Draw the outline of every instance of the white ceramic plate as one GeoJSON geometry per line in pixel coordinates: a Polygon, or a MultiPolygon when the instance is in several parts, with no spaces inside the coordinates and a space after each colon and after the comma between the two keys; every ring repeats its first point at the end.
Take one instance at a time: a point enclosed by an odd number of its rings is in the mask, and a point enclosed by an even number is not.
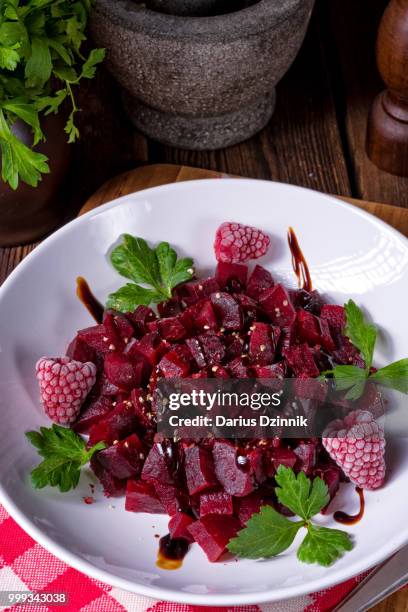
{"type": "MultiPolygon", "coordinates": [[[[188,182],[161,187],[121,198],[75,220],[44,241],[11,275],[0,291],[0,465],[1,501],[20,525],[43,546],[75,568],[113,585],[148,596],[203,605],[231,605],[284,599],[326,588],[371,567],[408,542],[406,511],[408,500],[408,441],[394,439],[387,448],[388,475],[386,486],[379,491],[366,494],[366,510],[363,520],[349,530],[355,538],[355,548],[329,569],[298,563],[293,548],[271,561],[232,561],[210,564],[199,547],[193,545],[180,571],[161,571],[155,566],[157,543],[154,534],[166,534],[167,517],[124,512],[124,499],[106,500],[98,493],[97,503],[85,506],[81,497],[89,494],[89,474],[83,474],[79,489],[65,494],[49,489],[34,492],[29,483],[29,473],[39,458],[23,436],[25,431],[49,424],[39,405],[33,364],[40,355],[61,355],[77,329],[93,324],[88,314],[75,296],[75,278],[84,275],[101,301],[123,282],[108,263],[107,254],[122,232],[140,235],[151,241],[169,240],[182,253],[194,256],[198,269],[210,271],[214,265],[212,242],[216,228],[223,220],[233,220],[258,226],[270,234],[273,246],[263,262],[278,278],[295,285],[285,236],[289,225],[294,227],[309,263],[315,287],[341,304],[351,296],[385,329],[375,358],[380,364],[406,356],[408,344],[406,304],[408,280],[408,242],[402,235],[372,216],[339,201],[311,191],[275,183],[232,179],[188,182]]],[[[357,498],[351,486],[345,486],[335,503],[352,512],[357,509],[357,498]]],[[[321,519],[321,524],[334,524],[330,516],[321,519]]]]}

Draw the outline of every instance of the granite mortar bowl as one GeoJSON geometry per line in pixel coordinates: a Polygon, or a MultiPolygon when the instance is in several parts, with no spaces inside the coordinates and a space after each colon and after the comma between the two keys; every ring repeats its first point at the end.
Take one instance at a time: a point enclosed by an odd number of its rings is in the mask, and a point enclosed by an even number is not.
{"type": "Polygon", "coordinates": [[[198,150],[215,149],[235,144],[248,138],[264,127],[272,116],[276,100],[275,86],[291,65],[302,43],[315,0],[262,0],[244,9],[226,14],[207,17],[195,17],[166,14],[154,11],[129,0],[96,0],[91,22],[92,33],[97,45],[108,48],[107,65],[124,90],[125,107],[135,126],[149,137],[173,146],[198,150]]]}

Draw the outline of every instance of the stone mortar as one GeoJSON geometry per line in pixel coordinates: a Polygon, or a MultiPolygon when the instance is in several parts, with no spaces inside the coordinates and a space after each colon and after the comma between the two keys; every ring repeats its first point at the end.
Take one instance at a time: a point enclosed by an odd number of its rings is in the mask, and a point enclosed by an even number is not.
{"type": "Polygon", "coordinates": [[[135,126],[151,138],[173,146],[197,150],[221,148],[245,140],[264,127],[272,115],[275,107],[275,87],[293,61],[302,43],[315,0],[261,0],[252,6],[233,13],[209,17],[186,17],[159,13],[140,6],[129,0],[96,0],[91,22],[93,36],[97,44],[108,49],[107,65],[124,90],[125,106],[135,126]]]}

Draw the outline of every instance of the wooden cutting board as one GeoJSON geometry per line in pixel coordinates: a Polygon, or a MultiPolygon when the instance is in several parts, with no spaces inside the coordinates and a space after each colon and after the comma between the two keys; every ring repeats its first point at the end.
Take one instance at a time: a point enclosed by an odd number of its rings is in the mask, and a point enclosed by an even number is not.
{"type": "MultiPolygon", "coordinates": [[[[116,198],[148,188],[171,183],[197,179],[222,178],[229,176],[218,172],[185,166],[165,164],[156,164],[138,168],[117,176],[106,183],[87,201],[80,211],[80,215],[116,198]]],[[[343,197],[342,199],[377,216],[408,236],[408,209],[398,207],[386,204],[365,201],[343,197]]]]}

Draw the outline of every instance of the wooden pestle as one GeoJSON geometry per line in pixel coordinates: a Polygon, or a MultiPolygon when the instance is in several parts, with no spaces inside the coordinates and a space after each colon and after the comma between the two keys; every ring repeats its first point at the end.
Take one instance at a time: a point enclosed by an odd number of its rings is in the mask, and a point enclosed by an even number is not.
{"type": "Polygon", "coordinates": [[[367,140],[367,153],[371,160],[380,168],[396,175],[408,176],[408,0],[391,0],[383,16],[380,26],[377,41],[377,62],[380,73],[388,89],[378,95],[374,102],[368,119],[367,140]]]}

